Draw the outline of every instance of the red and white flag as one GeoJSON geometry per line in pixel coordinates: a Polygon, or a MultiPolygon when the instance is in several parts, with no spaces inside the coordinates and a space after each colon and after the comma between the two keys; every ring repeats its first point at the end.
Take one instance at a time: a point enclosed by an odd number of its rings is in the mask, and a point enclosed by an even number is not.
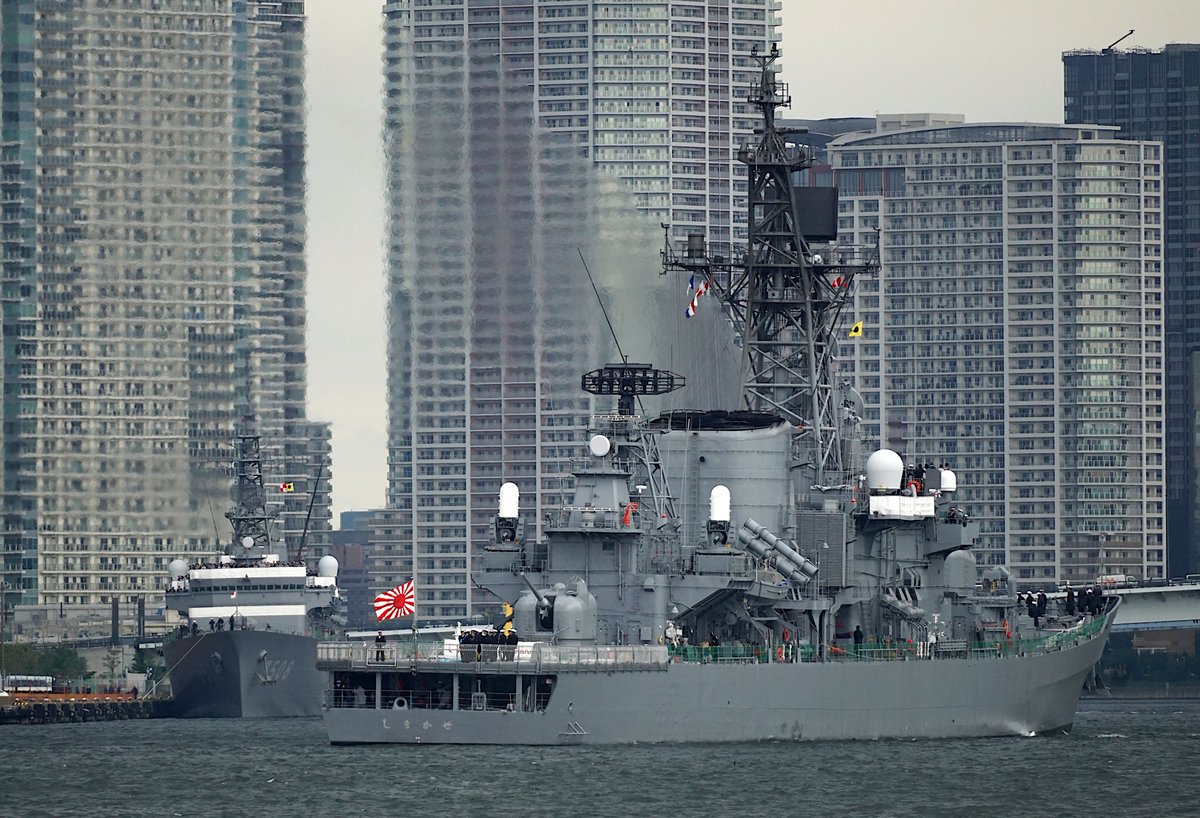
{"type": "Polygon", "coordinates": [[[383,621],[413,614],[415,610],[415,601],[414,580],[410,579],[406,582],[377,596],[374,600],[375,612],[378,620],[383,621]]]}
{"type": "Polygon", "coordinates": [[[698,284],[689,283],[689,289],[695,289],[695,293],[692,298],[688,306],[685,310],[685,317],[690,318],[696,314],[698,306],[698,298],[707,292],[709,285],[707,281],[702,281],[698,284]]]}
{"type": "Polygon", "coordinates": [[[235,590],[231,592],[230,597],[232,599],[236,599],[237,595],[237,591],[235,590]]]}

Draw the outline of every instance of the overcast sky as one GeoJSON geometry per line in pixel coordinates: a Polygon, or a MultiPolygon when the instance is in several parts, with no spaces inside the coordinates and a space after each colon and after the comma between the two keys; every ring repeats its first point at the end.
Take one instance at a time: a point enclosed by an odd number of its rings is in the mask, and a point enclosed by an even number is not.
{"type": "MultiPolygon", "coordinates": [[[[1135,28],[1119,47],[1159,48],[1170,42],[1200,42],[1200,5],[1194,0],[926,0],[841,0],[836,3],[783,0],[783,76],[794,100],[789,116],[812,118],[906,112],[962,113],[971,121],[1062,121],[1062,51],[1081,48],[1101,49],[1135,28]]],[[[380,146],[382,67],[381,8],[378,0],[308,0],[308,332],[310,418],[333,423],[334,512],[383,506],[386,478],[386,432],[384,328],[383,161],[380,146]]]]}

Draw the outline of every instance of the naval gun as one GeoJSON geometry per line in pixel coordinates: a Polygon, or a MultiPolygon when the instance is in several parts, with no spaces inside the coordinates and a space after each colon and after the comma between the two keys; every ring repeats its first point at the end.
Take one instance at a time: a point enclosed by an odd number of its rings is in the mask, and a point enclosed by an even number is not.
{"type": "Polygon", "coordinates": [[[567,583],[557,582],[549,589],[537,589],[524,573],[520,575],[528,588],[513,606],[513,625],[522,637],[534,641],[551,641],[557,644],[595,644],[597,633],[597,606],[595,596],[589,591],[586,581],[580,577],[572,577],[567,583]]]}

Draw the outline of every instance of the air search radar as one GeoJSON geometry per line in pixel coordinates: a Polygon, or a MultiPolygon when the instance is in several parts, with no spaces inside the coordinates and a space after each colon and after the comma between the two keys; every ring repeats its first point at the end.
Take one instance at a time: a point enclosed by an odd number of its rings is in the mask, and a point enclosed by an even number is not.
{"type": "Polygon", "coordinates": [[[618,414],[631,417],[634,413],[634,401],[637,396],[665,394],[683,387],[685,383],[684,377],[670,371],[657,369],[648,364],[626,363],[611,363],[583,375],[581,385],[583,391],[596,395],[618,395],[618,414]]]}

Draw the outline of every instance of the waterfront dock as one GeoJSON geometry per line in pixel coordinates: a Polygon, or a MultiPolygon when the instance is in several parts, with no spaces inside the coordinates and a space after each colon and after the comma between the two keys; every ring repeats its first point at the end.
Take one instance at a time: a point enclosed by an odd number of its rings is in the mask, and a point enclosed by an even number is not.
{"type": "Polygon", "coordinates": [[[114,693],[87,694],[83,693],[39,694],[14,694],[0,699],[0,725],[13,724],[41,724],[161,718],[169,715],[169,699],[138,699],[129,694],[114,693]]]}

